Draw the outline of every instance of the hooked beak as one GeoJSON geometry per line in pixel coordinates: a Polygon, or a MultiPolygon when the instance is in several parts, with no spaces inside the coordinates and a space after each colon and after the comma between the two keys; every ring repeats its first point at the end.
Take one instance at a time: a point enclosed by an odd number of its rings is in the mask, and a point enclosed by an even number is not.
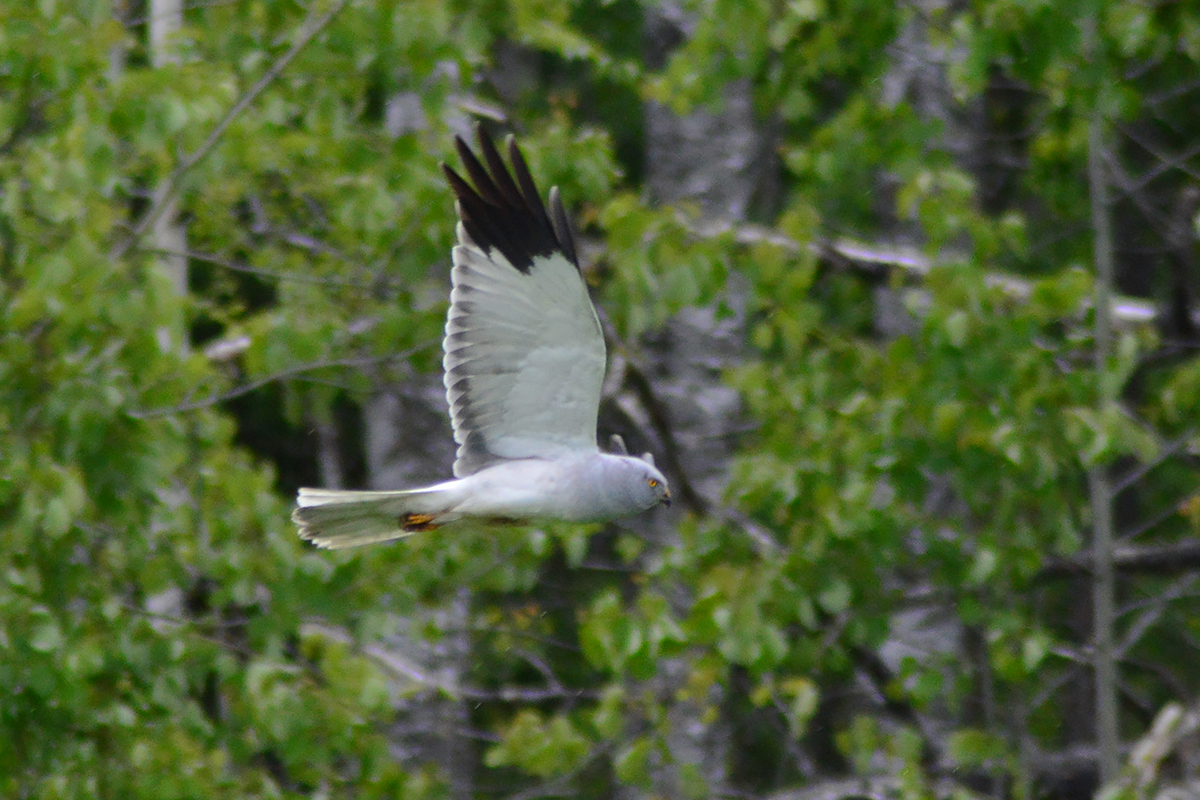
{"type": "Polygon", "coordinates": [[[670,492],[668,488],[664,493],[661,504],[667,507],[671,505],[672,500],[670,492]]]}

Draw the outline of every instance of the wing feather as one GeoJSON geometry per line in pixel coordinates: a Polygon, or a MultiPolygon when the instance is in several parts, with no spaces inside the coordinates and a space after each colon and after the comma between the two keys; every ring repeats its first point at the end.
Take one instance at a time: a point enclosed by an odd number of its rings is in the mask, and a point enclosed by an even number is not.
{"type": "Polygon", "coordinates": [[[452,293],[443,346],[446,390],[458,453],[453,473],[460,478],[503,459],[550,457],[596,449],[596,421],[606,359],[602,332],[579,269],[567,219],[556,189],[551,192],[552,213],[547,213],[522,155],[510,137],[508,145],[511,173],[485,130],[479,129],[481,161],[460,138],[455,141],[470,183],[443,164],[446,175],[457,200],[459,244],[453,249],[452,293]]]}

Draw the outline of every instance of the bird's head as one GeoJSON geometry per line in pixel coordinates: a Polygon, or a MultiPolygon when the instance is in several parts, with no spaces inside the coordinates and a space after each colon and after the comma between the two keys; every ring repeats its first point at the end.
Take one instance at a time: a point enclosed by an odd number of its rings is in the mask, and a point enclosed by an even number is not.
{"type": "Polygon", "coordinates": [[[638,496],[645,508],[649,508],[660,504],[669,507],[672,499],[670,490],[666,479],[656,467],[652,455],[647,453],[639,458],[635,457],[627,457],[628,462],[633,466],[633,472],[636,476],[638,483],[638,496]]]}

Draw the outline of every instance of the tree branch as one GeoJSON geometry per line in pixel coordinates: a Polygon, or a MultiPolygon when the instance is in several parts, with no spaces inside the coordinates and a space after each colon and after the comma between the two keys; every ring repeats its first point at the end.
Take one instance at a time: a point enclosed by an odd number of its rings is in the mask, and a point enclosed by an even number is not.
{"type": "MultiPolygon", "coordinates": [[[[1147,574],[1172,575],[1200,568],[1200,540],[1191,539],[1166,545],[1116,547],[1112,554],[1113,567],[1123,574],[1147,574]]],[[[1034,580],[1041,580],[1088,574],[1092,572],[1092,557],[1090,553],[1083,553],[1074,556],[1048,559],[1034,580]]]]}
{"type": "Polygon", "coordinates": [[[174,406],[140,410],[135,409],[127,410],[126,414],[135,419],[146,419],[208,408],[244,395],[273,382],[295,377],[303,373],[337,367],[358,367],[404,359],[424,349],[437,345],[437,341],[432,340],[398,353],[353,359],[335,359],[312,362],[285,369],[251,381],[221,393],[215,393],[202,400],[186,400],[174,406]]]}
{"type": "MultiPolygon", "coordinates": [[[[700,238],[711,238],[731,233],[738,244],[771,244],[793,252],[806,250],[846,268],[873,274],[882,274],[889,270],[898,270],[915,279],[923,279],[938,263],[915,248],[898,247],[885,243],[862,242],[847,238],[818,240],[804,244],[774,229],[759,225],[718,222],[701,225],[685,219],[681,213],[679,223],[700,238]]],[[[1110,299],[1112,320],[1124,325],[1152,324],[1158,317],[1158,310],[1154,302],[1114,294],[1110,299]]],[[[988,285],[999,288],[1014,299],[1024,300],[1032,295],[1036,281],[1000,272],[989,272],[984,279],[988,285]]]]}
{"type": "Polygon", "coordinates": [[[1137,483],[1151,471],[1176,453],[1185,448],[1198,433],[1198,429],[1194,427],[1188,429],[1178,437],[1165,444],[1154,459],[1138,466],[1122,477],[1115,483],[1113,488],[1114,494],[1122,492],[1137,483]]]}
{"type": "Polygon", "coordinates": [[[321,622],[306,622],[301,627],[301,635],[318,635],[345,645],[372,660],[395,678],[414,682],[426,688],[441,692],[452,698],[486,702],[540,703],[549,700],[574,699],[597,699],[601,692],[587,689],[573,689],[559,685],[548,687],[507,687],[491,690],[449,683],[424,672],[422,668],[393,649],[375,645],[358,645],[350,633],[338,627],[321,622]]]}
{"type": "Polygon", "coordinates": [[[601,307],[596,310],[606,337],[620,353],[625,366],[623,380],[634,392],[645,409],[662,444],[665,465],[672,474],[677,494],[689,510],[700,516],[716,516],[741,529],[750,537],[761,556],[779,552],[780,547],[768,532],[739,510],[713,504],[701,495],[692,484],[682,464],[679,447],[672,433],[665,407],[658,399],[646,371],[617,332],[611,320],[601,307]]]}
{"type": "Polygon", "coordinates": [[[335,0],[331,9],[319,17],[311,18],[301,27],[297,38],[287,52],[277,59],[267,71],[234,105],[216,125],[202,144],[194,151],[182,159],[156,194],[151,206],[122,241],[113,249],[112,256],[115,260],[124,257],[154,225],[178,194],[184,177],[212,150],[234,120],[274,81],[299,53],[345,6],[350,0],[335,0]]]}
{"type": "Polygon", "coordinates": [[[287,273],[257,268],[228,260],[216,255],[188,249],[183,251],[154,247],[156,248],[143,248],[144,252],[169,256],[181,257],[223,268],[231,271],[284,281],[326,286],[339,286],[369,290],[373,288],[371,284],[335,278],[312,277],[294,273],[287,273]]]}

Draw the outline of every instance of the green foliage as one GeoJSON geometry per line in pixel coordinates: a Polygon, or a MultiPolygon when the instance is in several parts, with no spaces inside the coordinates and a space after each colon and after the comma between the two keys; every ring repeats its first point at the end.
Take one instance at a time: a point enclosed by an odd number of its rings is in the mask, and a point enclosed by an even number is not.
{"type": "Polygon", "coordinates": [[[500,743],[488,751],[485,762],[490,767],[514,765],[531,774],[543,777],[570,773],[576,770],[589,755],[592,743],[564,716],[556,716],[547,721],[533,710],[521,710],[505,732],[500,743]]]}

